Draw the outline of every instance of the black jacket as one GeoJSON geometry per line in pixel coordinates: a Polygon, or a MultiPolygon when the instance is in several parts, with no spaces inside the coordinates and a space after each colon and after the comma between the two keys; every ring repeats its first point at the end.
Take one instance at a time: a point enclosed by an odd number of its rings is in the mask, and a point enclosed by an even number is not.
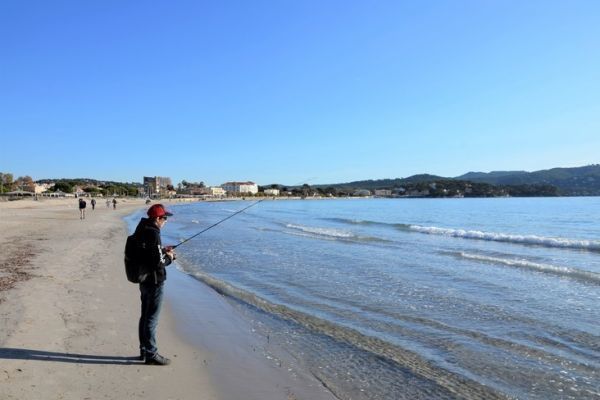
{"type": "Polygon", "coordinates": [[[142,249],[141,254],[140,283],[149,283],[160,284],[166,280],[166,271],[165,267],[171,264],[172,260],[163,250],[161,241],[160,230],[153,220],[146,218],[142,218],[136,228],[135,233],[136,237],[140,240],[142,249]]]}

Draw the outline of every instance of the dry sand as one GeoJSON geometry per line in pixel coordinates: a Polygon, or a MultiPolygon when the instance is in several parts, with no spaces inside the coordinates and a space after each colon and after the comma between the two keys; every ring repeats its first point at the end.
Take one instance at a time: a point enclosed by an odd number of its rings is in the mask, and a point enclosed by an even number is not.
{"type": "MultiPolygon", "coordinates": [[[[335,400],[334,396],[307,370],[298,369],[293,359],[288,362],[270,356],[268,340],[253,333],[254,329],[225,298],[198,281],[170,267],[165,293],[165,301],[158,328],[159,351],[174,361],[170,366],[147,366],[136,359],[138,352],[137,325],[139,317],[139,291],[137,286],[126,281],[122,258],[127,229],[123,216],[146,208],[142,200],[119,201],[116,211],[99,201],[94,212],[88,204],[86,220],[80,220],[76,199],[47,199],[37,201],[26,199],[12,202],[0,201],[0,242],[3,246],[0,261],[0,399],[38,400],[43,399],[135,399],[300,400],[335,400]]],[[[167,205],[175,211],[178,201],[167,205]]]]}
{"type": "Polygon", "coordinates": [[[173,328],[172,317],[168,311],[162,314],[159,326],[159,344],[174,361],[169,367],[147,366],[134,359],[138,353],[137,326],[139,315],[139,292],[136,286],[125,280],[122,257],[126,228],[121,217],[145,205],[140,200],[120,201],[115,212],[101,201],[93,212],[88,201],[87,218],[80,221],[76,199],[51,199],[36,201],[26,199],[12,202],[0,202],[0,240],[3,248],[0,260],[0,399],[38,400],[43,399],[220,399],[210,382],[201,351],[181,340],[173,328]]]}

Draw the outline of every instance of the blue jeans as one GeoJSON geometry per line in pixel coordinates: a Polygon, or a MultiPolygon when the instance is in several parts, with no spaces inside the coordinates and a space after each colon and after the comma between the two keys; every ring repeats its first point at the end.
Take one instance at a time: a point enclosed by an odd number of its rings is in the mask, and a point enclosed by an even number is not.
{"type": "Polygon", "coordinates": [[[140,350],[145,351],[148,358],[154,356],[158,351],[156,344],[156,330],[162,303],[163,293],[163,284],[145,283],[140,283],[141,301],[141,316],[139,322],[139,332],[140,350]]]}

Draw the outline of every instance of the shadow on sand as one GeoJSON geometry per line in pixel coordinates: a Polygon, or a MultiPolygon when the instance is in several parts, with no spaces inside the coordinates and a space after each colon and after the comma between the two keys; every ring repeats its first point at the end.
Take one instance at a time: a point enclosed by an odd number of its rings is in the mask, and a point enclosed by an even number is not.
{"type": "Polygon", "coordinates": [[[115,356],[109,356],[82,354],[52,352],[28,349],[4,348],[0,348],[0,359],[30,360],[43,361],[59,362],[83,364],[101,364],[124,365],[130,365],[143,363],[135,356],[129,357],[115,356]]]}

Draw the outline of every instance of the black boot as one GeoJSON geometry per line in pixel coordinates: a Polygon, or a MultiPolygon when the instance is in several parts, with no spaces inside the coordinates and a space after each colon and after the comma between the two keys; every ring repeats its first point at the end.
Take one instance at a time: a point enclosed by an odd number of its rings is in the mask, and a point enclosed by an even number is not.
{"type": "Polygon", "coordinates": [[[169,365],[171,361],[171,360],[167,358],[160,355],[160,354],[156,353],[155,355],[151,357],[147,355],[145,360],[145,364],[150,365],[169,365]]]}

